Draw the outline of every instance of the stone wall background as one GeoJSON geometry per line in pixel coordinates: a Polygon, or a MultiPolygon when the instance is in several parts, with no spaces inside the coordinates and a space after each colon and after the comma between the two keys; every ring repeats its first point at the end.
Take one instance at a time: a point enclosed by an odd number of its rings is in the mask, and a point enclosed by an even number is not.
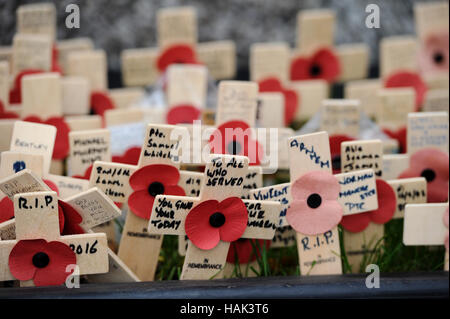
{"type": "MultiPolygon", "coordinates": [[[[159,8],[172,6],[191,5],[197,9],[200,42],[227,39],[233,40],[237,43],[238,57],[238,69],[245,74],[248,67],[249,46],[254,42],[287,41],[293,47],[295,43],[295,28],[297,12],[302,9],[321,8],[333,8],[337,14],[337,28],[335,34],[335,44],[365,42],[371,46],[371,63],[376,66],[378,58],[378,42],[383,37],[397,35],[414,34],[413,6],[415,2],[426,2],[430,0],[108,0],[55,0],[58,16],[58,39],[86,36],[93,38],[96,47],[105,49],[108,55],[108,64],[111,71],[120,71],[120,51],[126,48],[156,47],[156,12],[159,8]],[[64,8],[71,3],[79,4],[81,16],[81,29],[66,29],[65,24],[66,13],[64,8]],[[369,29],[365,27],[365,19],[367,15],[365,8],[370,2],[380,6],[381,29],[369,29]]],[[[28,1],[0,0],[0,45],[10,45],[14,33],[16,20],[15,11],[22,4],[46,1],[28,1]]]]}

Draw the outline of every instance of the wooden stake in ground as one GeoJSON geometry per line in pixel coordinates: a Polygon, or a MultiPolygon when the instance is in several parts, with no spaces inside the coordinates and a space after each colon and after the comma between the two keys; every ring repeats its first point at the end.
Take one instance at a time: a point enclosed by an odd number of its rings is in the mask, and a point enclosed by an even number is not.
{"type": "Polygon", "coordinates": [[[128,202],[129,209],[122,234],[118,255],[121,260],[143,281],[150,281],[154,279],[163,236],[147,233],[147,226],[154,198],[158,194],[185,194],[181,181],[186,181],[191,172],[178,172],[179,161],[178,156],[179,140],[173,138],[172,134],[175,129],[180,130],[185,129],[167,125],[155,125],[149,124],[147,128],[139,162],[137,166],[124,164],[101,162],[94,163],[90,181],[90,185],[99,187],[115,202],[123,203],[128,202]]]}
{"type": "Polygon", "coordinates": [[[405,208],[403,242],[407,246],[413,245],[422,246],[445,245],[446,250],[444,262],[444,268],[447,272],[449,269],[449,203],[434,203],[432,204],[407,204],[405,208]]]}
{"type": "Polygon", "coordinates": [[[22,286],[33,286],[60,285],[68,282],[67,277],[75,270],[76,275],[103,273],[108,272],[108,262],[106,234],[89,234],[61,236],[60,231],[58,212],[58,200],[55,192],[34,192],[25,194],[19,193],[14,196],[14,207],[16,219],[16,240],[10,240],[0,241],[0,281],[20,279],[22,286]]]}
{"type": "Polygon", "coordinates": [[[288,222],[297,232],[297,242],[300,264],[300,274],[305,275],[334,274],[342,274],[339,240],[337,226],[342,218],[343,210],[337,200],[339,193],[339,182],[332,174],[332,167],[328,136],[326,131],[289,138],[290,177],[292,185],[290,190],[292,201],[287,211],[286,216],[288,222]],[[312,188],[303,190],[301,184],[312,188]],[[320,222],[327,220],[327,223],[320,222]]]}
{"type": "Polygon", "coordinates": [[[391,186],[382,179],[383,169],[383,163],[382,159],[383,153],[383,145],[381,140],[366,140],[360,141],[343,142],[341,145],[341,167],[343,172],[359,171],[365,169],[373,169],[377,178],[376,185],[378,196],[378,206],[376,210],[357,215],[344,217],[341,223],[344,229],[344,246],[346,251],[347,259],[353,271],[358,272],[363,261],[379,246],[384,235],[384,223],[388,222],[393,216],[397,205],[395,192],[391,186]]]}
{"type": "Polygon", "coordinates": [[[230,242],[243,238],[254,238],[269,239],[273,237],[276,226],[280,204],[276,202],[266,202],[240,199],[244,191],[243,187],[244,177],[248,170],[248,157],[224,155],[211,155],[205,170],[205,178],[202,185],[199,198],[194,198],[178,196],[167,196],[161,195],[156,197],[148,227],[150,233],[180,235],[186,234],[190,239],[182,272],[181,279],[208,279],[219,276],[225,264],[230,242]]]}

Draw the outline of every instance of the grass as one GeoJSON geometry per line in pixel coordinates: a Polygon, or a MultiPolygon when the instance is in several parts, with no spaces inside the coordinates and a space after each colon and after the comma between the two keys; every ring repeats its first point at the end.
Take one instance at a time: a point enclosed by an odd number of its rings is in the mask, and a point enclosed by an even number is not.
{"type": "MultiPolygon", "coordinates": [[[[360,266],[360,272],[365,272],[366,265],[371,264],[375,264],[379,266],[381,273],[396,272],[434,271],[443,269],[445,251],[444,247],[416,246],[404,246],[402,243],[402,237],[403,219],[391,220],[386,226],[385,224],[385,234],[384,238],[376,243],[375,248],[371,253],[366,254],[360,266]]],[[[245,277],[246,273],[256,276],[281,276],[300,275],[297,249],[295,246],[283,248],[269,249],[268,251],[265,246],[261,247],[257,241],[253,248],[261,251],[261,256],[256,259],[257,267],[244,268],[244,271],[236,264],[233,271],[233,277],[245,277]]],[[[179,279],[183,265],[184,257],[178,254],[178,236],[165,236],[163,242],[161,253],[156,276],[156,280],[174,280],[179,279]]],[[[351,273],[351,269],[343,247],[343,231],[339,225],[341,248],[341,256],[344,273],[351,273]]]]}

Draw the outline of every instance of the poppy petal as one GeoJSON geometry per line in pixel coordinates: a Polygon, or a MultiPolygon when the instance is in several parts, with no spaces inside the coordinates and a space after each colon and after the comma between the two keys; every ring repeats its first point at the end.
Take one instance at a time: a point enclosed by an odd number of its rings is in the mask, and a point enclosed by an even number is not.
{"type": "Polygon", "coordinates": [[[14,206],[13,201],[10,200],[9,197],[5,196],[0,202],[0,223],[2,223],[11,219],[14,218],[14,206]]]}
{"type": "Polygon", "coordinates": [[[290,69],[290,78],[292,81],[303,80],[311,79],[309,70],[310,68],[311,62],[309,58],[302,57],[298,57],[292,61],[290,69]]]}
{"type": "Polygon", "coordinates": [[[369,225],[371,221],[370,212],[366,212],[366,213],[355,214],[344,216],[343,217],[340,223],[343,228],[348,231],[354,233],[358,233],[366,229],[369,225]]]}
{"type": "Polygon", "coordinates": [[[338,57],[330,50],[325,48],[317,51],[314,55],[312,59],[312,64],[320,67],[321,73],[315,78],[320,78],[325,80],[330,83],[336,80],[340,73],[340,63],[338,57]]]}
{"type": "Polygon", "coordinates": [[[52,241],[45,245],[45,252],[49,257],[49,263],[46,267],[37,269],[33,281],[36,286],[41,286],[60,285],[64,283],[66,279],[71,273],[65,271],[68,265],[76,265],[77,261],[76,255],[69,246],[61,242],[56,241],[52,241]]]}
{"type": "Polygon", "coordinates": [[[200,249],[209,250],[217,246],[220,241],[220,236],[219,229],[212,226],[209,221],[211,215],[218,211],[218,201],[214,200],[208,200],[200,203],[190,210],[190,211],[186,217],[185,224],[185,232],[191,242],[200,249]]]}
{"type": "Polygon", "coordinates": [[[171,107],[167,114],[167,118],[166,119],[168,124],[174,125],[182,123],[188,124],[192,124],[194,121],[199,119],[201,114],[201,110],[191,105],[181,105],[179,106],[171,107]]]}
{"type": "Polygon", "coordinates": [[[164,72],[169,65],[174,64],[197,64],[195,52],[191,46],[183,44],[177,44],[179,45],[174,45],[165,49],[162,53],[158,58],[156,62],[157,67],[159,71],[164,72]]]}
{"type": "Polygon", "coordinates": [[[260,92],[279,92],[283,90],[280,80],[274,77],[268,77],[270,78],[266,78],[258,82],[260,92]]]}
{"type": "Polygon", "coordinates": [[[121,156],[113,156],[112,159],[113,162],[126,164],[133,165],[137,165],[138,163],[141,152],[141,148],[139,147],[132,147],[128,149],[127,149],[125,153],[121,156]]]}
{"type": "Polygon", "coordinates": [[[19,115],[14,112],[6,112],[4,109],[4,105],[1,99],[0,102],[0,119],[12,119],[19,118],[19,115]]]}
{"type": "Polygon", "coordinates": [[[128,206],[132,213],[141,218],[149,220],[151,215],[152,210],[155,197],[151,196],[146,189],[144,190],[139,190],[134,192],[129,196],[128,201],[128,206]]]}
{"type": "Polygon", "coordinates": [[[177,185],[168,185],[164,187],[166,188],[165,189],[164,193],[165,195],[180,196],[186,196],[185,192],[183,188],[177,185]]]}
{"type": "Polygon", "coordinates": [[[416,107],[415,111],[417,112],[423,104],[426,92],[427,92],[427,87],[421,77],[416,73],[411,72],[407,71],[399,71],[389,76],[386,80],[384,85],[386,88],[407,87],[411,87],[415,90],[416,94],[416,107]]]}
{"type": "Polygon", "coordinates": [[[298,111],[299,107],[299,100],[300,100],[299,96],[297,92],[293,90],[283,90],[282,92],[284,96],[285,102],[285,125],[290,125],[294,119],[295,115],[298,111]]]}
{"type": "Polygon", "coordinates": [[[83,234],[85,233],[84,229],[80,226],[83,220],[82,216],[69,204],[61,200],[58,200],[58,205],[62,208],[64,216],[64,226],[63,231],[60,235],[68,235],[83,234]]]}
{"type": "Polygon", "coordinates": [[[255,260],[261,257],[262,251],[265,246],[266,251],[269,249],[271,242],[270,240],[243,239],[239,239],[239,240],[232,242],[227,256],[227,262],[234,264],[237,260],[241,264],[246,264],[255,260]]]}
{"type": "Polygon", "coordinates": [[[447,72],[448,74],[449,68],[449,35],[448,30],[444,32],[437,32],[429,35],[423,42],[423,44],[419,52],[419,65],[422,73],[427,74],[431,74],[447,72]]]}
{"type": "Polygon", "coordinates": [[[134,172],[130,178],[129,183],[133,190],[147,190],[150,184],[157,181],[163,184],[165,187],[169,185],[177,185],[179,178],[179,172],[177,168],[173,166],[169,165],[159,164],[151,164],[143,167],[134,172]]]}
{"type": "Polygon", "coordinates": [[[330,151],[332,160],[332,164],[333,174],[337,174],[341,173],[341,143],[344,142],[350,141],[354,141],[355,139],[349,136],[336,134],[337,135],[334,135],[330,136],[329,140],[330,146],[330,151]]]}
{"type": "Polygon", "coordinates": [[[69,148],[69,135],[70,129],[69,127],[62,117],[52,117],[45,121],[45,124],[52,125],[57,128],[57,132],[55,140],[55,144],[52,159],[63,159],[68,156],[69,148]]]}
{"type": "Polygon", "coordinates": [[[30,280],[35,276],[36,268],[33,264],[32,261],[34,255],[39,252],[43,252],[45,247],[46,241],[42,239],[38,239],[34,240],[22,240],[18,241],[11,251],[9,255],[9,269],[11,273],[16,279],[21,280],[30,280]]]}
{"type": "Polygon", "coordinates": [[[397,205],[396,194],[393,188],[388,183],[381,179],[377,179],[376,184],[378,200],[378,209],[370,212],[370,218],[372,222],[379,224],[384,224],[391,220],[395,213],[397,205]]]}
{"type": "Polygon", "coordinates": [[[45,180],[44,178],[43,182],[53,191],[57,193],[58,196],[59,194],[59,190],[57,186],[52,181],[48,180],[45,180]]]}
{"type": "Polygon", "coordinates": [[[103,116],[105,112],[105,111],[110,110],[115,108],[113,101],[110,99],[108,95],[103,92],[99,91],[95,91],[91,93],[90,100],[91,107],[95,114],[97,114],[103,116]]]}
{"type": "Polygon", "coordinates": [[[292,196],[294,200],[302,200],[306,201],[310,195],[315,194],[319,194],[322,200],[337,200],[339,195],[340,189],[339,180],[338,182],[337,178],[330,173],[323,171],[312,171],[303,175],[299,178],[292,184],[291,191],[292,196]]]}
{"type": "Polygon", "coordinates": [[[218,207],[218,211],[222,213],[225,217],[225,221],[224,225],[219,228],[220,239],[227,242],[231,242],[239,239],[243,234],[247,226],[248,218],[248,212],[245,204],[240,198],[236,197],[230,197],[219,203],[218,207]]]}
{"type": "Polygon", "coordinates": [[[403,127],[397,130],[392,130],[385,128],[383,130],[384,133],[390,137],[398,141],[399,145],[400,153],[406,153],[407,151],[407,127],[403,127]]]}

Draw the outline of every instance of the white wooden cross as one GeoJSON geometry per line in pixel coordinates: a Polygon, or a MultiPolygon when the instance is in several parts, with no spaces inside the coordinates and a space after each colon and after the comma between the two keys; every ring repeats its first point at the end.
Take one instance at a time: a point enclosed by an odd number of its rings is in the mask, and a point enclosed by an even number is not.
{"type": "Polygon", "coordinates": [[[156,83],[161,73],[157,66],[158,57],[168,48],[173,45],[182,44],[190,46],[197,54],[197,59],[206,65],[212,76],[216,79],[229,79],[233,78],[236,72],[236,48],[234,42],[230,41],[217,41],[201,43],[197,43],[197,18],[195,9],[192,7],[177,7],[173,8],[158,9],[157,16],[158,48],[128,49],[122,51],[121,61],[124,86],[145,86],[152,85],[156,83]]]}
{"type": "MultiPolygon", "coordinates": [[[[344,216],[369,211],[378,208],[377,196],[375,182],[375,175],[372,169],[361,170],[363,171],[344,173],[335,175],[339,183],[340,191],[337,200],[342,207],[344,216]]],[[[263,200],[275,200],[281,202],[281,207],[277,232],[273,240],[271,248],[286,247],[295,245],[296,241],[296,232],[290,227],[286,217],[286,213],[292,201],[291,188],[291,182],[282,184],[270,186],[250,191],[250,199],[263,200]]],[[[314,134],[295,137],[291,139],[293,145],[299,144],[300,139],[305,143],[309,142],[314,139],[316,139],[314,146],[315,150],[319,146],[322,152],[320,156],[325,162],[326,154],[326,147],[324,143],[328,140],[328,135],[323,132],[314,134]]],[[[298,150],[291,150],[290,156],[295,156],[296,162],[309,160],[307,155],[304,159],[295,154],[291,154],[298,150]]],[[[307,275],[311,269],[303,264],[303,269],[302,274],[307,275]]],[[[313,247],[314,251],[327,253],[327,250],[323,248],[313,247]]],[[[298,246],[300,256],[304,254],[302,246],[298,246]]],[[[310,261],[309,266],[312,265],[311,259],[310,261]]],[[[297,234],[300,239],[301,234],[297,234]]],[[[323,269],[318,271],[322,271],[327,272],[323,269]]],[[[307,258],[313,258],[312,255],[307,258]]],[[[339,250],[334,253],[338,254],[339,250]]],[[[299,241],[299,245],[303,244],[299,241]]]]}
{"type": "MultiPolygon", "coordinates": [[[[244,192],[243,185],[245,175],[248,170],[248,158],[240,156],[224,155],[211,155],[210,160],[207,164],[205,171],[205,178],[202,185],[199,198],[157,195],[153,207],[151,217],[148,227],[149,233],[180,235],[186,234],[185,225],[190,213],[197,207],[210,204],[219,208],[220,203],[234,197],[240,198],[244,192]]],[[[226,233],[214,238],[204,238],[208,243],[202,249],[197,247],[199,241],[190,240],[182,273],[180,279],[209,279],[216,276],[220,276],[220,272],[224,267],[230,244],[231,239],[227,239],[226,233]]],[[[247,200],[241,201],[248,215],[245,224],[235,226],[242,231],[241,238],[254,238],[269,239],[273,237],[276,226],[280,204],[276,202],[270,202],[247,200]]],[[[207,208],[203,214],[205,222],[204,229],[199,228],[198,232],[219,228],[217,235],[221,232],[221,227],[227,223],[226,216],[219,211],[208,211],[207,208]]],[[[234,212],[240,211],[237,208],[234,212]]]]}
{"type": "MultiPolygon", "coordinates": [[[[19,193],[14,196],[14,205],[16,220],[16,240],[4,240],[0,241],[0,281],[21,279],[21,285],[26,286],[34,286],[33,276],[15,278],[11,271],[10,264],[15,261],[11,256],[11,252],[17,247],[17,254],[23,254],[28,252],[19,249],[19,245],[26,245],[34,241],[39,240],[50,243],[55,241],[60,242],[66,245],[68,249],[73,251],[74,258],[73,259],[79,268],[77,273],[81,275],[86,274],[106,273],[108,270],[108,253],[106,235],[96,233],[77,235],[61,236],[60,231],[58,213],[58,200],[55,192],[34,192],[25,194],[19,193]]],[[[54,266],[52,256],[47,254],[48,245],[44,251],[38,250],[29,255],[31,260],[14,266],[24,268],[34,268],[33,274],[39,272],[42,268],[54,266]]],[[[64,268],[60,270],[69,276],[68,268],[64,268]]],[[[62,284],[63,282],[54,283],[54,279],[50,280],[51,284],[62,284]]],[[[47,281],[43,283],[39,280],[38,285],[45,285],[47,281]]],[[[61,273],[51,275],[60,277],[61,273]]],[[[47,274],[47,280],[51,279],[47,274]]]]}
{"type": "MultiPolygon", "coordinates": [[[[343,142],[341,145],[341,168],[343,172],[359,171],[365,169],[373,169],[377,179],[382,179],[383,175],[383,144],[381,140],[364,140],[360,141],[343,142]]],[[[344,229],[344,245],[349,263],[353,271],[357,271],[366,253],[371,250],[384,236],[384,225],[372,222],[362,231],[358,232],[351,232],[344,229]]],[[[393,209],[393,215],[397,205],[395,201],[393,209]]],[[[386,200],[381,199],[383,204],[386,200]]],[[[391,193],[395,194],[393,188],[391,193]]]]}
{"type": "MultiPolygon", "coordinates": [[[[152,165],[166,165],[162,172],[169,166],[175,169],[179,177],[175,184],[183,188],[186,194],[192,187],[188,184],[191,178],[198,178],[199,173],[178,170],[179,165],[178,150],[180,142],[176,137],[181,136],[174,133],[175,130],[186,130],[184,128],[167,125],[160,125],[148,124],[138,165],[132,165],[97,161],[94,164],[90,179],[90,185],[98,187],[112,200],[119,203],[128,203],[128,212],[123,230],[118,253],[119,258],[137,275],[140,280],[149,281],[154,279],[163,236],[152,234],[148,234],[147,229],[148,219],[140,217],[132,211],[135,203],[131,203],[133,190],[130,185],[130,179],[134,173],[152,165]]],[[[149,215],[152,207],[147,207],[149,215]]],[[[152,190],[150,197],[155,195],[152,190]]]]}
{"type": "Polygon", "coordinates": [[[446,249],[444,263],[444,268],[447,272],[449,269],[449,252],[448,248],[449,234],[449,203],[431,203],[429,204],[407,204],[405,208],[403,238],[403,243],[407,246],[421,246],[446,245],[446,249]]]}

